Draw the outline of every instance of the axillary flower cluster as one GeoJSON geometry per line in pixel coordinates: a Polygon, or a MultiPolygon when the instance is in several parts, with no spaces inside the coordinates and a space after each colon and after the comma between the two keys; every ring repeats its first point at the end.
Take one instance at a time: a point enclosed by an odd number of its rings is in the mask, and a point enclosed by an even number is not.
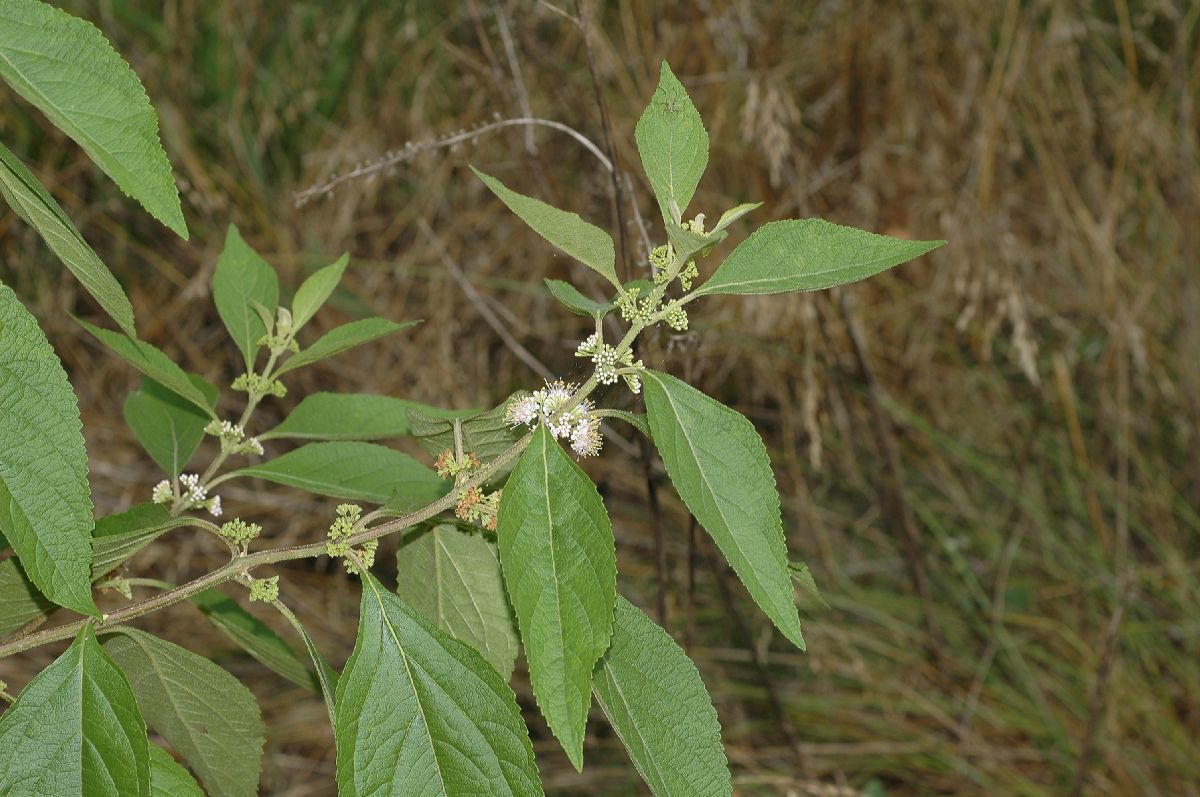
{"type": "Polygon", "coordinates": [[[510,402],[506,410],[505,419],[512,427],[544,423],[555,439],[566,439],[577,456],[595,456],[601,449],[600,418],[593,414],[594,406],[590,400],[585,398],[572,407],[566,408],[579,387],[575,384],[560,381],[546,382],[544,388],[510,402]]]}

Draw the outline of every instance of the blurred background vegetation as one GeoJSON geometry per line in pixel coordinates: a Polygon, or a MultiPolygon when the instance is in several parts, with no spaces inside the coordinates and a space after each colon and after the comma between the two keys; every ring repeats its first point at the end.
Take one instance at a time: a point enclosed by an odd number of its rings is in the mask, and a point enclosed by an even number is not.
{"type": "MultiPolygon", "coordinates": [[[[755,298],[716,297],[694,306],[691,334],[650,339],[640,355],[745,412],[763,433],[775,464],[792,555],[810,564],[828,607],[801,596],[809,653],[791,651],[716,559],[654,463],[625,429],[589,467],[607,498],[617,534],[622,591],[664,622],[695,659],[716,701],[739,795],[1200,795],[1200,295],[1196,100],[1200,91],[1199,5],[1185,0],[923,0],[617,2],[578,6],[568,0],[466,2],[79,0],[63,4],[101,27],[147,84],[181,188],[192,241],[177,240],[113,187],[73,144],[12,95],[3,96],[0,137],[31,165],[130,291],[141,334],[214,382],[230,383],[237,359],[209,301],[209,280],[227,225],[234,222],[292,285],[345,250],[354,258],[343,290],[317,327],[371,312],[424,325],[296,376],[287,399],[267,408],[264,426],[313,389],[378,392],[454,407],[486,407],[541,380],[494,326],[555,374],[570,376],[587,322],[564,313],[541,286],[543,277],[568,278],[596,296],[604,286],[516,221],[465,169],[470,161],[521,191],[566,207],[620,234],[627,278],[646,269],[640,216],[653,243],[663,239],[631,135],[665,57],[693,95],[713,139],[710,165],[691,210],[715,216],[739,201],[765,200],[752,221],[812,215],[893,235],[951,240],[931,256],[840,292],[755,298]],[[597,158],[569,136],[543,127],[482,131],[452,148],[438,142],[496,120],[530,116],[563,122],[617,153],[622,192],[597,158]],[[391,165],[299,204],[296,194],[392,152],[391,165]]],[[[100,315],[33,232],[6,210],[0,217],[0,277],[33,305],[80,393],[98,514],[144,501],[158,476],[121,421],[121,403],[138,376],[84,338],[66,314],[100,315]]],[[[217,659],[255,689],[270,729],[262,793],[292,797],[333,794],[333,744],[320,700],[268,673],[181,605],[142,624],[217,659]]],[[[628,795],[643,789],[610,729],[596,716],[585,770],[578,775],[536,718],[528,682],[516,677],[549,794],[628,795]]],[[[357,584],[323,560],[287,567],[282,590],[337,664],[350,652],[355,626],[357,584]]],[[[319,537],[334,503],[232,484],[223,493],[230,511],[263,523],[275,543],[319,537]]],[[[206,539],[177,533],[138,557],[135,569],[180,581],[218,564],[223,553],[206,539]]],[[[18,688],[56,653],[48,650],[1,663],[0,675],[18,688]]],[[[739,224],[724,251],[753,227],[739,224]]]]}

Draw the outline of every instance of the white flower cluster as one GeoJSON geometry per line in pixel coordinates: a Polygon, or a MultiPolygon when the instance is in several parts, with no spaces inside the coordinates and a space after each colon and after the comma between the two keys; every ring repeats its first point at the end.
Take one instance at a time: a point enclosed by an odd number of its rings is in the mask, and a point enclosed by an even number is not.
{"type": "Polygon", "coordinates": [[[620,376],[624,378],[631,391],[635,393],[641,392],[641,379],[637,372],[645,368],[641,360],[634,360],[632,349],[627,348],[619,354],[616,348],[603,342],[598,333],[593,333],[578,346],[575,357],[590,358],[596,366],[596,378],[600,383],[608,385],[614,384],[620,376]]]}
{"type": "MultiPolygon", "coordinates": [[[[201,482],[198,474],[182,474],[179,479],[181,492],[179,499],[183,509],[203,508],[210,512],[214,517],[219,517],[222,512],[221,498],[217,496],[209,497],[205,486],[201,482]]],[[[164,480],[155,485],[152,492],[152,501],[157,504],[166,504],[175,497],[169,480],[164,480]]]]}
{"type": "Polygon", "coordinates": [[[245,438],[244,426],[234,424],[228,421],[218,421],[214,420],[207,425],[204,431],[208,434],[218,437],[223,452],[229,454],[238,454],[251,453],[259,455],[263,455],[263,447],[256,437],[245,438]]]}
{"type": "Polygon", "coordinates": [[[578,387],[573,384],[556,381],[547,383],[545,388],[511,402],[506,409],[506,420],[511,426],[532,425],[541,420],[556,439],[567,439],[576,456],[593,456],[599,452],[603,442],[600,430],[600,419],[592,414],[594,406],[587,398],[568,410],[563,410],[578,387]]]}

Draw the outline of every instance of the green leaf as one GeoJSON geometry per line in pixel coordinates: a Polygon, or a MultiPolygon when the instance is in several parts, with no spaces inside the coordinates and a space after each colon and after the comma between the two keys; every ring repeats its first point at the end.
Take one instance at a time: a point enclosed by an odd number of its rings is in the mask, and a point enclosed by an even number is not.
{"type": "Polygon", "coordinates": [[[407,412],[410,408],[433,418],[451,418],[461,416],[464,412],[448,410],[382,395],[320,392],[306,396],[281,423],[269,431],[259,436],[260,440],[283,438],[315,440],[368,440],[403,437],[411,433],[407,412]]]}
{"type": "Polygon", "coordinates": [[[628,751],[638,771],[657,797],[712,797],[732,794],[731,778],[721,740],[719,719],[695,665],[664,630],[620,595],[616,600],[612,644],[596,668],[593,686],[599,704],[628,751]]]}
{"type": "Polygon", "coordinates": [[[188,235],[171,169],[158,135],[158,118],[136,74],[95,26],[40,1],[8,0],[0,5],[0,75],[16,92],[42,111],[55,126],[74,139],[126,194],[138,201],[149,213],[186,240],[188,235]]]}
{"type": "MultiPolygon", "coordinates": [[[[204,438],[204,428],[210,422],[210,417],[176,394],[149,378],[144,378],[139,390],[129,393],[124,404],[124,418],[141,445],[158,465],[172,478],[178,477],[204,438]]],[[[188,378],[198,391],[204,395],[211,408],[215,410],[218,389],[199,376],[189,374],[188,378]]]]}
{"type": "Polygon", "coordinates": [[[167,531],[190,524],[190,517],[173,517],[163,506],[147,502],[136,506],[123,513],[108,516],[97,521],[92,538],[92,580],[98,580],[122,563],[126,561],[167,531]]]}
{"type": "MultiPolygon", "coordinates": [[[[4,145],[0,142],[0,192],[21,218],[34,227],[54,253],[127,335],[136,335],[134,316],[132,307],[119,282],[86,241],[40,182],[4,145]]],[[[0,6],[0,17],[4,10],[0,6]]]]}
{"type": "Polygon", "coordinates": [[[800,562],[789,562],[789,569],[795,582],[799,586],[812,598],[825,608],[831,608],[822,596],[810,569],[806,563],[800,562]]]}
{"type": "Polygon", "coordinates": [[[597,412],[603,417],[610,417],[618,419],[630,424],[648,438],[652,437],[650,428],[645,415],[614,409],[604,409],[597,412]]]}
{"type": "Polygon", "coordinates": [[[696,295],[729,294],[767,294],[783,292],[819,290],[858,281],[920,256],[943,245],[946,241],[908,241],[838,225],[818,219],[775,221],[759,228],[733,250],[708,281],[696,291],[696,295]]]}
{"type": "Polygon", "coordinates": [[[274,316],[277,308],[279,288],[277,276],[269,264],[243,240],[237,228],[231,224],[212,279],[213,299],[221,319],[243,356],[247,372],[251,371],[260,340],[270,331],[255,304],[261,305],[270,317],[274,316]]]}
{"type": "Polygon", "coordinates": [[[291,356],[274,372],[276,377],[288,372],[340,353],[347,350],[420,323],[419,321],[399,323],[380,318],[370,318],[350,322],[334,329],[324,335],[307,348],[291,356]]]}
{"type": "Polygon", "coordinates": [[[101,644],[127,675],[143,715],[150,726],[172,746],[198,775],[208,793],[214,797],[250,797],[257,794],[264,737],[264,728],[254,696],[232,676],[208,660],[172,643],[131,628],[120,628],[104,636],[101,644]]]}
{"type": "Polygon", "coordinates": [[[54,610],[54,604],[41,595],[28,579],[15,557],[11,557],[0,562],[0,637],[6,636],[35,618],[54,610]]]}
{"type": "Polygon", "coordinates": [[[308,444],[268,461],[236,471],[228,476],[250,476],[301,489],[311,493],[335,498],[381,504],[397,494],[427,503],[444,495],[450,485],[428,468],[406,454],[383,446],[361,442],[326,442],[308,444]]]}
{"type": "Polygon", "coordinates": [[[746,418],[674,377],[648,369],[643,374],[647,412],[653,438],[674,486],[696,519],[708,531],[752,597],[786,637],[802,650],[805,646],[791,584],[778,495],[767,452],[756,430],[746,418]]]}
{"type": "Polygon", "coordinates": [[[691,200],[708,161],[709,140],[698,112],[684,88],[664,60],[660,69],[660,79],[655,92],[635,128],[635,138],[643,166],[658,201],[664,220],[678,223],[691,200]]]}
{"type": "Polygon", "coordinates": [[[302,639],[316,670],[316,675],[327,710],[331,728],[336,728],[335,695],[339,678],[338,674],[328,663],[305,628],[290,610],[286,610],[285,615],[291,622],[294,629],[302,639]]]}
{"type": "Polygon", "coordinates": [[[296,684],[317,692],[320,687],[316,676],[278,634],[262,621],[245,610],[233,599],[219,589],[210,588],[191,597],[190,601],[219,629],[230,639],[265,666],[296,684]]]}
{"type": "Polygon", "coordinates": [[[86,795],[90,797],[147,797],[150,793],[150,763],[146,727],[126,678],[97,642],[90,625],[85,625],[65,652],[25,687],[18,699],[0,718],[0,794],[24,797],[62,797],[66,795],[86,795]]]}
{"type": "Polygon", "coordinates": [[[610,301],[601,303],[586,297],[573,286],[566,282],[547,278],[544,282],[554,298],[570,311],[578,315],[594,317],[606,315],[614,307],[614,303],[610,301]]]}
{"type": "Polygon", "coordinates": [[[539,426],[504,488],[498,520],[498,541],[505,583],[515,611],[528,661],[534,692],[543,715],[577,770],[582,768],[582,748],[590,698],[592,670],[610,642],[615,594],[616,564],[612,528],[602,500],[591,480],[561,448],[543,424],[539,426]]]}
{"type": "Polygon", "coordinates": [[[598,273],[616,287],[620,288],[615,269],[615,250],[613,240],[606,232],[584,220],[577,214],[561,210],[536,199],[522,195],[509,189],[498,180],[471,166],[472,170],[502,202],[536,232],[553,245],[598,273]]]}
{"type": "Polygon", "coordinates": [[[166,751],[155,745],[150,745],[150,797],[205,797],[193,777],[166,751]]]}
{"type": "Polygon", "coordinates": [[[723,213],[714,227],[711,232],[719,232],[726,229],[733,223],[750,212],[761,206],[762,202],[741,204],[723,213]]]}
{"type": "Polygon", "coordinates": [[[704,234],[699,234],[678,225],[668,220],[665,224],[667,234],[677,256],[685,261],[709,247],[713,246],[723,240],[729,234],[724,231],[714,231],[704,234]]]}
{"type": "MultiPolygon", "coordinates": [[[[523,432],[513,428],[505,421],[505,413],[508,405],[513,399],[524,395],[526,391],[517,391],[498,406],[486,412],[473,414],[469,411],[463,411],[461,421],[464,452],[473,452],[482,463],[486,464],[508,449],[522,436],[523,432]]],[[[437,457],[442,451],[454,449],[453,419],[442,416],[435,416],[411,407],[407,412],[412,434],[424,451],[432,457],[437,457]]]]}
{"type": "Polygon", "coordinates": [[[216,417],[208,398],[192,381],[187,374],[161,351],[149,343],[98,327],[78,318],[73,319],[101,343],[137,370],[188,401],[212,418],[216,417]]]}
{"type": "Polygon", "coordinates": [[[0,284],[0,520],[0,525],[31,580],[49,600],[83,614],[99,615],[91,595],[89,572],[91,558],[90,541],[93,523],[86,453],[76,398],[60,362],[34,318],[6,285],[0,284]]]}
{"type": "Polygon", "coordinates": [[[454,638],[476,650],[493,666],[506,682],[510,680],[518,652],[519,643],[505,592],[496,545],[479,533],[467,533],[452,524],[442,523],[406,539],[397,554],[397,594],[419,613],[454,638]]]}
{"type": "Polygon", "coordinates": [[[292,304],[293,328],[297,330],[304,326],[324,304],[340,281],[349,261],[348,253],[343,255],[334,263],[320,269],[308,277],[296,291],[292,304]]]}
{"type": "Polygon", "coordinates": [[[460,795],[542,795],[530,742],[512,691],[478,653],[443,633],[386,589],[368,573],[364,573],[359,630],[354,651],[339,682],[336,699],[337,779],[340,797],[456,797],[460,795]]]}

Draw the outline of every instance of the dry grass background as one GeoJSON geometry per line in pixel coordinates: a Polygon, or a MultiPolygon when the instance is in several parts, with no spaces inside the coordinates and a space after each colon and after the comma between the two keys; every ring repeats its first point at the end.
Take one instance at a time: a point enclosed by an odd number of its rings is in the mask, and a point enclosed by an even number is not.
{"type": "MultiPolygon", "coordinates": [[[[1200,89],[1196,3],[1056,0],[622,3],[596,5],[588,33],[619,159],[646,220],[653,215],[631,134],[665,56],[694,95],[714,145],[694,208],[713,216],[736,202],[765,199],[754,220],[811,215],[897,235],[951,240],[933,256],[838,293],[704,301],[693,313],[693,335],[655,338],[642,354],[747,413],[763,433],[776,466],[792,552],[810,563],[830,607],[804,604],[809,653],[791,652],[691,534],[686,513],[663,479],[657,481],[668,567],[667,624],[694,656],[720,712],[738,795],[1200,795],[1200,304],[1195,103],[1200,89]]],[[[564,134],[520,127],[481,135],[456,148],[428,148],[379,174],[297,208],[294,193],[375,157],[494,120],[529,115],[565,122],[601,142],[605,137],[580,27],[545,3],[197,2],[70,2],[109,34],[146,82],[181,184],[193,240],[177,241],[117,193],[66,139],[8,97],[0,137],[29,160],[132,294],[142,334],[211,380],[228,384],[236,361],[208,299],[208,282],[227,224],[233,221],[291,285],[344,250],[353,256],[346,289],[316,324],[327,326],[367,312],[427,321],[414,331],[298,374],[288,398],[263,414],[276,417],[309,390],[373,391],[451,406],[487,406],[538,379],[500,340],[452,275],[451,262],[515,338],[557,374],[570,375],[583,324],[562,312],[539,285],[548,274],[599,292],[601,286],[513,219],[464,168],[471,161],[513,185],[615,229],[612,181],[595,158],[564,134]]],[[[144,500],[157,476],[122,424],[120,406],[136,375],[84,339],[65,312],[98,313],[30,230],[0,216],[0,275],[34,306],[80,392],[99,513],[144,500]]],[[[263,794],[332,795],[333,749],[321,704],[229,647],[197,614],[182,606],[141,625],[213,656],[255,689],[270,725],[263,794]]],[[[657,587],[652,519],[637,446],[612,444],[591,468],[608,499],[618,540],[622,591],[653,612],[657,587]]],[[[323,561],[286,569],[283,594],[339,664],[353,645],[357,586],[323,561]]],[[[537,720],[532,732],[549,793],[607,795],[643,793],[609,728],[597,717],[585,772],[577,775],[537,720]]],[[[315,538],[333,507],[277,489],[223,489],[230,511],[263,522],[274,542],[315,538]]],[[[175,533],[133,563],[153,576],[181,581],[219,562],[221,552],[206,540],[175,533]]],[[[0,675],[19,687],[54,650],[0,663],[0,675]]],[[[646,256],[627,196],[621,198],[631,276],[646,256]]],[[[530,689],[517,677],[519,698],[532,716],[530,689]]]]}

